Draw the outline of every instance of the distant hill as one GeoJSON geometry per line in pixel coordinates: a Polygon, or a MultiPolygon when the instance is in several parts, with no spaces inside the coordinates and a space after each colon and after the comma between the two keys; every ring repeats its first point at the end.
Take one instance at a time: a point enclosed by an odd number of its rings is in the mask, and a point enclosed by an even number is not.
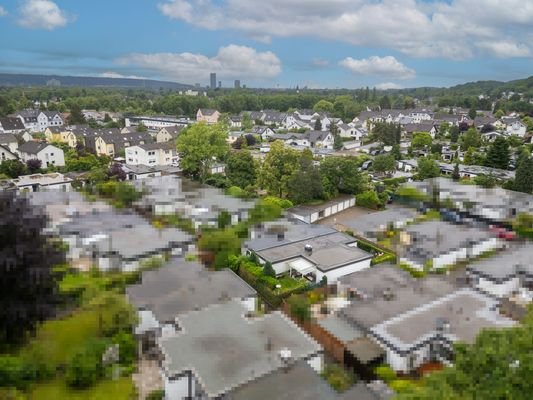
{"type": "Polygon", "coordinates": [[[115,78],[93,77],[62,76],[54,75],[7,74],[6,73],[0,73],[0,86],[51,86],[65,86],[70,87],[74,86],[85,87],[111,87],[149,89],[157,90],[162,89],[190,89],[194,86],[174,82],[143,79],[115,78]]]}

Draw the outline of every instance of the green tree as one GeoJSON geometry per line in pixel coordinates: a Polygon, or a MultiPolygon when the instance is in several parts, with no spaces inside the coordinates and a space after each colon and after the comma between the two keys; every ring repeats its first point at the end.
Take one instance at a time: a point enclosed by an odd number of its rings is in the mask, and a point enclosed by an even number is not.
{"type": "Polygon", "coordinates": [[[302,154],[299,161],[299,168],[291,177],[288,183],[289,197],[295,204],[305,203],[315,199],[320,199],[323,195],[323,188],[319,170],[313,163],[313,155],[307,148],[302,154]]]}
{"type": "Polygon", "coordinates": [[[240,254],[241,246],[241,241],[233,229],[225,229],[219,230],[202,232],[202,234],[198,242],[198,247],[201,251],[209,253],[213,256],[213,266],[217,269],[226,268],[229,264],[229,256],[236,256],[240,254]]]}
{"type": "Polygon", "coordinates": [[[270,262],[266,262],[263,267],[263,274],[267,276],[274,277],[276,277],[276,273],[271,263],[270,262]]]}
{"type": "Polygon", "coordinates": [[[334,104],[329,101],[323,99],[319,101],[314,105],[313,110],[315,112],[323,112],[332,113],[334,110],[334,104]]]}
{"type": "Polygon", "coordinates": [[[460,132],[458,127],[455,125],[454,125],[449,128],[450,139],[451,143],[457,143],[459,139],[460,132]]]}
{"type": "Polygon", "coordinates": [[[0,270],[2,274],[0,281],[0,346],[20,343],[36,328],[38,323],[52,316],[58,303],[57,290],[57,274],[53,272],[53,267],[64,262],[64,252],[57,242],[42,233],[47,224],[47,216],[40,210],[31,206],[26,198],[18,195],[12,191],[1,191],[0,196],[0,270]]]}
{"type": "Polygon", "coordinates": [[[343,147],[344,143],[340,135],[338,134],[334,134],[334,142],[333,146],[335,150],[341,150],[343,147]]]}
{"type": "Polygon", "coordinates": [[[254,121],[251,120],[249,114],[250,113],[243,113],[242,116],[242,120],[241,124],[243,129],[246,131],[250,131],[253,127],[254,121]]]}
{"type": "Polygon", "coordinates": [[[378,173],[382,173],[385,174],[393,172],[396,168],[396,160],[392,154],[387,154],[385,155],[380,155],[376,156],[373,162],[372,166],[374,171],[378,173]]]}
{"type": "Polygon", "coordinates": [[[251,154],[248,150],[243,150],[236,152],[231,152],[226,161],[225,173],[231,184],[232,185],[237,186],[243,189],[256,183],[257,175],[257,171],[256,164],[251,154]]]}
{"type": "Polygon", "coordinates": [[[0,173],[5,175],[11,178],[16,178],[27,173],[27,169],[25,164],[18,160],[4,160],[0,165],[0,173]]]}
{"type": "Polygon", "coordinates": [[[514,190],[526,193],[533,193],[533,158],[529,157],[522,160],[519,164],[516,171],[515,181],[513,186],[514,190]]]}
{"type": "Polygon", "coordinates": [[[82,112],[81,108],[78,104],[74,104],[70,109],[70,114],[68,118],[69,125],[73,125],[84,124],[87,122],[82,112]]]}
{"type": "Polygon", "coordinates": [[[226,127],[221,124],[209,125],[203,123],[197,123],[185,129],[177,138],[177,150],[180,156],[180,165],[185,174],[200,181],[204,181],[210,173],[211,167],[216,160],[220,160],[227,154],[229,147],[226,141],[227,133],[226,127]]]}
{"type": "Polygon", "coordinates": [[[299,167],[299,155],[296,150],[286,147],[282,141],[276,141],[271,144],[269,153],[265,157],[258,174],[258,185],[262,188],[268,191],[268,193],[281,198],[285,197],[288,193],[288,184],[292,176],[299,167]]]}
{"type": "Polygon", "coordinates": [[[479,148],[481,145],[481,137],[477,130],[474,128],[470,128],[460,137],[459,142],[461,146],[462,149],[468,149],[471,147],[475,148],[479,148]]]}
{"type": "Polygon", "coordinates": [[[427,149],[431,146],[432,142],[432,138],[430,134],[427,132],[418,132],[414,134],[413,139],[411,144],[414,149],[427,149]]]}
{"type": "Polygon", "coordinates": [[[364,192],[357,195],[356,198],[356,204],[359,206],[371,209],[377,209],[381,206],[381,202],[379,198],[377,193],[373,190],[369,190],[364,192]]]}
{"type": "Polygon", "coordinates": [[[141,122],[136,128],[136,131],[139,132],[147,132],[148,130],[146,126],[141,122]]]}
{"type": "Polygon", "coordinates": [[[509,165],[510,157],[510,153],[508,141],[503,137],[499,135],[493,143],[489,148],[485,161],[485,165],[490,167],[502,169],[507,169],[509,165]]]}
{"type": "Polygon", "coordinates": [[[317,118],[315,122],[314,129],[316,131],[320,131],[322,130],[322,126],[321,119],[319,118],[317,118]]]}
{"type": "Polygon", "coordinates": [[[452,175],[452,179],[455,181],[459,181],[460,180],[460,176],[459,165],[458,161],[456,161],[452,175]]]}
{"type": "Polygon", "coordinates": [[[392,108],[390,98],[386,95],[382,97],[379,102],[380,108],[383,110],[392,108]]]}
{"type": "Polygon", "coordinates": [[[472,120],[474,120],[476,118],[477,114],[477,110],[474,108],[470,108],[469,112],[468,113],[469,118],[472,120]]]}
{"type": "Polygon", "coordinates": [[[418,174],[417,172],[418,179],[423,180],[428,178],[432,178],[440,176],[440,167],[434,159],[427,157],[422,157],[418,159],[418,174]]]}
{"type": "Polygon", "coordinates": [[[366,186],[366,180],[359,170],[359,163],[357,159],[353,157],[327,157],[321,161],[320,168],[320,173],[325,196],[329,198],[337,196],[339,193],[354,194],[360,193],[366,186]]]}

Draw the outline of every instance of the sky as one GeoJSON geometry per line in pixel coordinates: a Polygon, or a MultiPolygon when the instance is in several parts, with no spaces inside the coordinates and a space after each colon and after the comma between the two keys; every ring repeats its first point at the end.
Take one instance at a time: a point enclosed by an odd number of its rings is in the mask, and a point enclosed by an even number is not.
{"type": "Polygon", "coordinates": [[[491,79],[505,81],[533,76],[533,0],[180,0],[0,0],[0,72],[159,79],[190,84],[209,85],[209,72],[215,72],[224,87],[231,87],[235,78],[250,87],[358,88],[362,87],[397,88],[428,86],[450,86],[466,82],[491,79]]]}

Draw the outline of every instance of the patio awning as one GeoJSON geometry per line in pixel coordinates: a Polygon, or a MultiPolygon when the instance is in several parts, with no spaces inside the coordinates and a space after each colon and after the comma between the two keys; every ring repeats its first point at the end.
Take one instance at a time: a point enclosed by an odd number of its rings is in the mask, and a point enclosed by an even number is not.
{"type": "Polygon", "coordinates": [[[305,275],[316,271],[315,265],[308,261],[303,258],[299,258],[295,260],[288,263],[288,264],[290,268],[295,270],[299,273],[303,275],[305,275]]]}

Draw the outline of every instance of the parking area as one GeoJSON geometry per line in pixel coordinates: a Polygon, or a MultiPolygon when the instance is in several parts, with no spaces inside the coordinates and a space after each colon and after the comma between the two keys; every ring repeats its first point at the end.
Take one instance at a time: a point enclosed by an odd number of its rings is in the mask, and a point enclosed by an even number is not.
{"type": "Polygon", "coordinates": [[[356,219],[356,218],[376,212],[377,211],[361,207],[355,206],[347,209],[341,212],[331,216],[323,219],[316,223],[319,224],[329,226],[342,231],[342,222],[348,220],[356,219]]]}

